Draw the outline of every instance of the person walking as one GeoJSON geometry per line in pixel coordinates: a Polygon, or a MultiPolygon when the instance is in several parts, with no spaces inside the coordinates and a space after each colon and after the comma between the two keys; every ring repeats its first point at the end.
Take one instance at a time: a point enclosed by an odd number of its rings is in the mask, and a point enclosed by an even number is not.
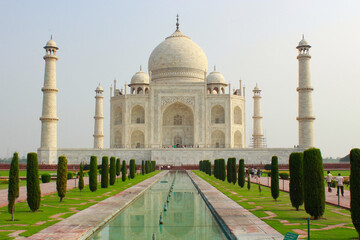
{"type": "Polygon", "coordinates": [[[341,195],[344,196],[344,189],[343,182],[343,178],[340,173],[339,173],[337,177],[336,176],[337,186],[337,195],[336,193],[337,197],[340,193],[339,192],[339,188],[341,191],[341,195]]]}
{"type": "Polygon", "coordinates": [[[333,177],[331,173],[329,172],[331,171],[327,171],[326,182],[327,180],[328,188],[328,192],[332,192],[332,187],[331,189],[332,183],[332,179],[333,177]]]}

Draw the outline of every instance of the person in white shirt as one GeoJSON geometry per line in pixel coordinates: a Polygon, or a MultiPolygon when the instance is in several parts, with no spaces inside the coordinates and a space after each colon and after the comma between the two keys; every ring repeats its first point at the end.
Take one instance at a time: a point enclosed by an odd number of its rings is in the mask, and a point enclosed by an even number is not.
{"type": "Polygon", "coordinates": [[[332,179],[333,177],[331,173],[329,172],[331,171],[326,172],[328,173],[326,177],[326,179],[328,186],[328,192],[330,192],[333,190],[331,189],[332,183],[332,179]]]}
{"type": "Polygon", "coordinates": [[[337,186],[337,194],[335,195],[339,195],[339,189],[341,189],[341,195],[344,196],[344,189],[343,182],[343,178],[340,173],[339,173],[337,177],[336,176],[337,186]]]}

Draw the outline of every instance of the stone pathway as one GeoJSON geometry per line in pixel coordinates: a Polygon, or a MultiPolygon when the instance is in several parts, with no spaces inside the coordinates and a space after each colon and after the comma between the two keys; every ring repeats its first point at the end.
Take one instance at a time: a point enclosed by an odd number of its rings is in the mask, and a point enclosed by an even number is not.
{"type": "MultiPolygon", "coordinates": [[[[247,210],[232,200],[214,187],[210,184],[199,177],[191,171],[187,171],[189,175],[204,195],[209,203],[214,209],[219,216],[221,220],[225,223],[229,230],[230,234],[238,239],[257,240],[268,240],[272,239],[281,240],[283,239],[283,235],[282,235],[263,221],[247,210]]],[[[232,194],[238,194],[233,192],[232,194]]]]}
{"type": "MultiPolygon", "coordinates": [[[[339,200],[341,208],[350,209],[350,191],[348,190],[344,190],[344,197],[340,195],[340,201],[338,196],[336,196],[336,188],[332,188],[332,192],[328,192],[327,188],[327,186],[325,190],[326,196],[325,195],[326,201],[326,203],[336,206],[338,206],[339,200]]],[[[279,179],[279,184],[280,190],[287,192],[289,192],[289,180],[285,180],[279,179]]],[[[271,178],[269,177],[261,177],[260,180],[261,185],[266,186],[270,186],[271,182],[271,178]]],[[[254,183],[258,183],[259,179],[251,178],[251,182],[254,183]]]]}
{"type": "MultiPolygon", "coordinates": [[[[276,214],[270,211],[263,211],[268,215],[259,219],[264,219],[277,221],[282,224],[288,226],[293,226],[295,227],[291,230],[299,235],[299,239],[307,239],[307,223],[291,223],[287,220],[281,219],[280,220],[276,214]]],[[[318,225],[322,228],[312,228],[311,231],[325,231],[337,228],[340,229],[345,228],[356,229],[353,227],[344,226],[350,223],[343,223],[334,225],[330,225],[318,224],[312,222],[311,225],[318,225]]],[[[232,194],[242,199],[236,201],[239,205],[242,202],[246,202],[247,204],[254,205],[254,208],[247,210],[251,212],[260,210],[264,207],[255,205],[247,199],[239,195],[235,192],[231,191],[231,190],[221,186],[223,190],[227,191],[232,194]]],[[[336,208],[330,211],[340,215],[347,216],[351,215],[341,212],[341,208],[336,208]]],[[[328,193],[326,188],[327,198],[327,202],[335,198],[332,196],[337,194],[334,192],[334,188],[332,193],[328,193]]],[[[285,192],[289,192],[289,181],[285,179],[284,184],[284,188],[285,192]]],[[[267,181],[271,179],[267,177],[262,177],[261,182],[262,185],[267,186],[267,181]]],[[[350,195],[349,191],[345,191],[345,197],[341,197],[341,200],[346,200],[348,195],[348,202],[350,202],[350,195]]],[[[220,184],[212,180],[208,181],[213,185],[220,185],[220,184]]],[[[280,180],[280,189],[283,190],[283,180],[280,180]]],[[[257,183],[253,177],[251,180],[253,183],[257,183]]],[[[341,207],[346,208],[345,204],[341,207]]],[[[288,203],[284,205],[289,205],[288,203]]]]}
{"type": "MultiPolygon", "coordinates": [[[[131,203],[135,199],[165,175],[169,171],[162,171],[156,175],[141,182],[117,194],[102,201],[71,216],[25,239],[34,240],[41,240],[45,239],[60,240],[65,240],[86,239],[91,236],[91,234],[112,218],[116,214],[131,203]]],[[[60,219],[63,214],[51,216],[54,218],[60,219]]]]}
{"type": "MultiPolygon", "coordinates": [[[[57,181],[53,180],[51,182],[47,183],[42,183],[40,184],[41,192],[41,196],[43,196],[51,194],[57,192],[56,189],[56,182],[57,181]]],[[[0,207],[3,207],[8,205],[8,189],[4,189],[0,190],[0,207]]],[[[22,202],[27,200],[27,186],[23,186],[19,188],[19,197],[16,201],[18,204],[18,202],[22,202]]],[[[67,189],[69,190],[75,188],[75,184],[77,188],[78,186],[79,179],[71,179],[67,181],[67,189]]],[[[88,177],[84,177],[84,185],[88,185],[89,179],[88,177]]]]}

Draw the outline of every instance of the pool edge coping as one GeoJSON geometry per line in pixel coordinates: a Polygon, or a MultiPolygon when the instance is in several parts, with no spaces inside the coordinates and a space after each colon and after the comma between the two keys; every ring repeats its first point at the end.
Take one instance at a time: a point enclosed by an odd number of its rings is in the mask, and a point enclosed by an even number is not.
{"type": "Polygon", "coordinates": [[[264,232],[261,236],[258,234],[251,234],[247,235],[246,239],[272,239],[281,240],[285,237],[276,230],[256,216],[248,210],[244,208],[224,194],[209,183],[197,175],[191,170],[187,170],[186,172],[203,198],[205,202],[208,206],[215,218],[218,222],[220,226],[231,239],[244,239],[244,235],[235,232],[234,226],[230,226],[228,225],[230,218],[234,215],[226,215],[221,213],[220,209],[217,209],[214,205],[214,201],[208,198],[206,193],[210,190],[201,189],[200,183],[206,185],[210,187],[212,192],[217,192],[222,199],[226,201],[237,208],[236,210],[239,210],[246,214],[246,216],[251,216],[252,218],[256,218],[257,222],[256,225],[260,225],[263,227],[259,228],[264,232]],[[273,233],[266,233],[267,230],[273,233]]]}
{"type": "MultiPolygon", "coordinates": [[[[92,236],[96,232],[100,229],[107,223],[115,216],[134,201],[144,194],[147,190],[160,180],[165,175],[170,171],[162,171],[157,174],[149,178],[142,181],[131,187],[126,189],[87,208],[65,219],[42,230],[27,238],[31,240],[44,239],[52,234],[50,239],[55,240],[65,239],[70,240],[85,240],[92,236]],[[107,206],[107,202],[111,204],[115,199],[119,200],[126,201],[121,207],[116,207],[113,212],[105,215],[99,220],[94,225],[91,221],[87,223],[85,221],[90,219],[84,218],[84,215],[94,213],[92,214],[96,214],[103,209],[104,211],[107,206]],[[134,194],[131,190],[141,187],[142,189],[134,194]],[[71,221],[76,221],[77,218],[79,218],[78,225],[71,224],[71,221]],[[148,181],[152,181],[143,187],[141,185],[148,181]],[[127,201],[124,197],[128,198],[132,193],[132,196],[127,201]],[[70,229],[77,231],[65,231],[70,229]]],[[[108,210],[103,212],[110,212],[108,210]]]]}

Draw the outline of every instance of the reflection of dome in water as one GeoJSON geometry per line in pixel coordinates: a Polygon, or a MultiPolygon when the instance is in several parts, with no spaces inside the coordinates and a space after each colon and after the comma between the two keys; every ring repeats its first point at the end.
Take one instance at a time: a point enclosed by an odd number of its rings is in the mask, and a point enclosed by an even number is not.
{"type": "Polygon", "coordinates": [[[152,81],[161,80],[172,80],[184,82],[199,82],[204,80],[204,75],[208,68],[208,64],[206,56],[202,49],[188,37],[178,30],[176,30],[172,35],[168,37],[154,49],[150,56],[148,64],[148,70],[152,73],[151,79],[152,81]]]}

